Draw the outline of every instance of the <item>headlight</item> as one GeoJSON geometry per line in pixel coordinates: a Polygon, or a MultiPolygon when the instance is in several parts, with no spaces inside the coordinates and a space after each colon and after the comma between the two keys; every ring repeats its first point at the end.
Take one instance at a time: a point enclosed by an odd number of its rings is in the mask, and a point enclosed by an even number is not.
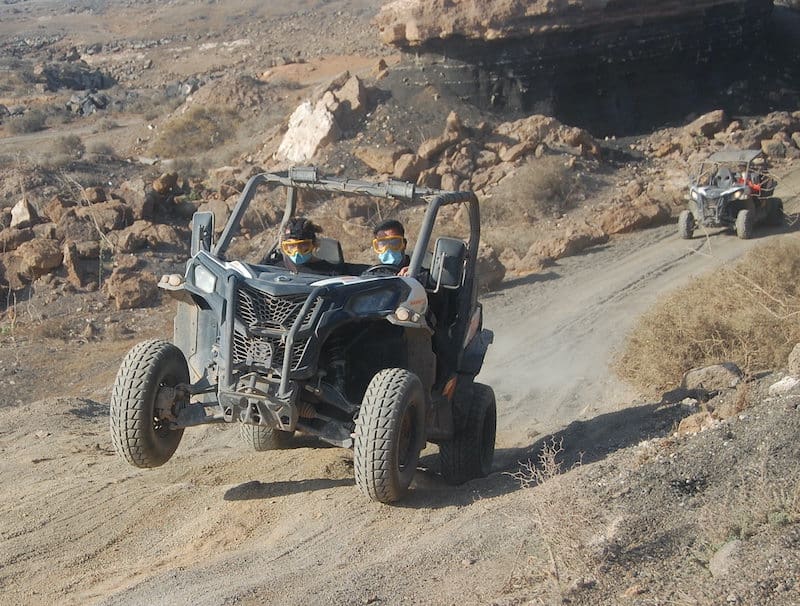
{"type": "Polygon", "coordinates": [[[693,189],[690,193],[692,200],[697,201],[699,200],[699,196],[697,192],[694,190],[693,189]]]}
{"type": "Polygon", "coordinates": [[[196,265],[194,268],[194,282],[197,288],[201,291],[209,294],[215,291],[217,277],[214,274],[202,265],[196,265]]]}
{"type": "Polygon", "coordinates": [[[732,196],[734,200],[740,200],[746,197],[746,192],[743,190],[737,190],[732,196]]]}
{"type": "Polygon", "coordinates": [[[396,306],[399,298],[399,293],[395,290],[385,290],[375,291],[358,296],[352,299],[349,307],[353,312],[358,314],[363,313],[385,311],[393,310],[396,306]]]}

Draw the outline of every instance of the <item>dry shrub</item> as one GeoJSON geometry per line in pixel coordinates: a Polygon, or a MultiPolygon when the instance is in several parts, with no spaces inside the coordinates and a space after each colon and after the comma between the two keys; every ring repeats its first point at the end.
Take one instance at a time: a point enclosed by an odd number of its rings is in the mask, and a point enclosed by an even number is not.
{"type": "Polygon", "coordinates": [[[537,221],[558,216],[575,206],[575,193],[579,186],[578,176],[566,166],[563,158],[554,156],[547,156],[531,160],[519,168],[512,178],[508,178],[501,182],[494,191],[492,197],[481,201],[481,216],[484,239],[490,242],[515,242],[514,248],[518,254],[524,254],[533,242],[532,232],[526,227],[537,221]]]}
{"type": "Polygon", "coordinates": [[[180,116],[166,123],[161,129],[158,137],[153,145],[153,151],[161,156],[170,157],[178,157],[191,156],[211,150],[234,135],[236,123],[236,114],[233,110],[222,108],[210,108],[195,106],[180,116]]]}
{"type": "Polygon", "coordinates": [[[10,118],[7,123],[7,128],[10,133],[17,135],[30,133],[40,131],[44,129],[46,124],[46,115],[42,110],[35,109],[25,112],[22,116],[10,118]]]}
{"type": "Polygon", "coordinates": [[[73,328],[69,320],[61,318],[49,318],[41,321],[33,330],[33,334],[39,338],[53,339],[67,341],[73,336],[73,328]]]}
{"type": "Polygon", "coordinates": [[[519,481],[521,487],[530,489],[529,494],[532,519],[538,532],[537,540],[542,548],[541,554],[532,557],[526,570],[513,571],[505,590],[509,592],[525,586],[528,593],[535,594],[546,603],[563,603],[571,592],[586,582],[594,582],[598,568],[606,559],[608,543],[613,542],[616,524],[601,518],[605,515],[580,492],[582,488],[563,475],[559,458],[563,451],[563,441],[553,438],[544,443],[535,464],[530,461],[521,463],[519,471],[510,475],[519,481]]]}
{"type": "Polygon", "coordinates": [[[734,362],[746,373],[783,366],[794,345],[800,341],[800,239],[791,236],[752,249],[738,264],[701,277],[663,300],[641,318],[629,336],[624,352],[617,361],[617,369],[624,378],[643,388],[654,392],[672,387],[680,382],[683,374],[689,368],[727,361],[734,362]]]}
{"type": "Polygon", "coordinates": [[[72,134],[60,137],[55,140],[52,150],[58,155],[65,155],[70,156],[74,159],[82,157],[86,150],[83,141],[78,135],[72,134]]]}
{"type": "Polygon", "coordinates": [[[116,152],[112,146],[105,142],[93,142],[88,145],[87,150],[92,157],[97,160],[102,159],[112,159],[116,157],[116,152]]]}

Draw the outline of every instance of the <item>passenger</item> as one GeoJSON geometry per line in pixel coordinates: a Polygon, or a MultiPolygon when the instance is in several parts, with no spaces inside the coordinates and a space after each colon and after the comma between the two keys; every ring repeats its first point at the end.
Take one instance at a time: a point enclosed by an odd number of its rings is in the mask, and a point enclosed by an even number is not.
{"type": "Polygon", "coordinates": [[[284,266],[291,271],[296,273],[300,271],[304,272],[331,275],[337,275],[342,272],[340,267],[318,258],[314,254],[318,247],[317,234],[322,233],[322,228],[307,218],[299,217],[293,217],[285,224],[281,239],[280,246],[283,257],[284,266]]]}
{"type": "Polygon", "coordinates": [[[406,253],[407,241],[405,238],[405,231],[401,222],[393,219],[388,219],[378,224],[373,231],[374,238],[372,242],[373,248],[376,253],[381,264],[398,267],[398,275],[406,275],[410,262],[410,258],[406,253]]]}

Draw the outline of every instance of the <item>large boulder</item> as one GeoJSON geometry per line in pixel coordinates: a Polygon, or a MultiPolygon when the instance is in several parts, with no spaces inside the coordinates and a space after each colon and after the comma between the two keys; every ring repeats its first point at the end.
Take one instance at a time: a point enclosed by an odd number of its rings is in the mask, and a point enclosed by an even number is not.
{"type": "Polygon", "coordinates": [[[109,234],[109,239],[115,246],[115,250],[122,253],[132,253],[145,248],[165,250],[181,250],[184,246],[184,240],[172,226],[140,220],[123,229],[109,234]]]}
{"type": "Polygon", "coordinates": [[[688,390],[711,392],[716,391],[720,391],[733,388],[741,381],[743,374],[736,364],[729,362],[691,369],[685,373],[682,382],[681,387],[688,390]]]}
{"type": "Polygon", "coordinates": [[[111,275],[105,283],[104,288],[109,298],[114,300],[117,310],[130,309],[157,305],[160,301],[159,292],[155,275],[145,271],[139,271],[135,264],[122,264],[115,268],[111,275]]]}
{"type": "Polygon", "coordinates": [[[490,291],[498,288],[506,274],[506,269],[499,259],[495,250],[488,245],[482,244],[479,249],[476,270],[477,282],[479,291],[490,291]]]}
{"type": "Polygon", "coordinates": [[[35,239],[24,243],[17,249],[16,253],[20,260],[19,270],[21,274],[31,281],[61,266],[63,258],[63,253],[58,243],[53,240],[39,239],[35,239]]]}
{"type": "Polygon", "coordinates": [[[354,150],[354,155],[371,169],[380,174],[391,174],[394,170],[396,161],[403,155],[409,153],[409,149],[405,147],[396,145],[388,145],[386,146],[369,146],[359,147],[354,150]]]}
{"type": "Polygon", "coordinates": [[[22,229],[31,227],[38,222],[38,215],[34,207],[25,199],[22,199],[14,205],[11,210],[11,221],[10,226],[11,228],[22,229]]]}
{"type": "Polygon", "coordinates": [[[59,239],[79,242],[100,239],[111,231],[122,229],[133,222],[133,218],[131,208],[122,202],[112,201],[85,206],[70,208],[62,215],[57,225],[56,233],[59,239]]]}
{"type": "Polygon", "coordinates": [[[537,259],[556,259],[578,253],[585,249],[608,241],[608,235],[598,228],[585,224],[569,226],[563,233],[548,240],[539,241],[532,244],[524,258],[537,259]]]}
{"type": "Polygon", "coordinates": [[[722,131],[728,126],[729,122],[726,113],[722,110],[715,110],[701,116],[685,127],[685,131],[690,135],[700,135],[708,138],[712,138],[716,134],[722,131]]]}
{"type": "Polygon", "coordinates": [[[337,139],[339,134],[339,130],[334,115],[326,105],[325,100],[320,100],[315,106],[309,101],[305,101],[298,106],[289,119],[288,128],[279,146],[277,154],[278,158],[293,163],[303,163],[309,161],[315,154],[319,148],[337,139]]]}
{"type": "Polygon", "coordinates": [[[136,178],[123,182],[120,186],[114,193],[115,197],[122,200],[131,208],[132,216],[133,220],[152,220],[154,213],[157,195],[152,190],[148,188],[143,178],[136,178]]]}
{"type": "Polygon", "coordinates": [[[624,233],[664,223],[670,219],[671,214],[669,209],[651,200],[646,196],[641,196],[634,201],[626,203],[622,202],[612,206],[602,211],[597,220],[600,227],[605,233],[610,234],[624,233]]]}
{"type": "Polygon", "coordinates": [[[34,235],[33,230],[29,228],[23,229],[7,228],[0,231],[0,252],[6,252],[15,250],[23,243],[33,239],[34,235]]]}

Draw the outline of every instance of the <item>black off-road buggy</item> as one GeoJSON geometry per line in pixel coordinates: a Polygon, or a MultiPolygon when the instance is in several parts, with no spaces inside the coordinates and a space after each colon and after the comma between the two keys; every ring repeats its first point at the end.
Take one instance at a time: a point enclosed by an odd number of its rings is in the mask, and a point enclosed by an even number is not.
{"type": "Polygon", "coordinates": [[[743,239],[751,238],[755,226],[762,223],[780,225],[783,220],[783,203],[773,196],[777,181],[767,172],[766,161],[760,150],[729,150],[716,152],[698,165],[691,182],[689,192],[689,209],[680,212],[678,223],[679,235],[685,239],[690,239],[698,225],[709,228],[724,227],[735,229],[737,236],[743,239]]]}
{"type": "Polygon", "coordinates": [[[480,232],[479,205],[473,192],[445,192],[396,181],[377,183],[319,176],[314,168],[297,168],[279,174],[261,173],[250,179],[218,240],[213,242],[212,213],[196,213],[193,218],[191,252],[184,275],[165,276],[159,285],[179,301],[174,327],[174,343],[156,339],[133,346],[123,361],[114,384],[110,409],[110,427],[115,450],[133,466],[146,468],[163,465],[174,453],[186,427],[217,422],[238,423],[244,440],[258,451],[288,446],[296,430],[354,451],[355,484],[372,500],[394,502],[407,491],[426,441],[439,444],[442,476],[453,484],[489,474],[494,454],[496,419],[495,397],[491,387],[475,382],[493,335],[482,327],[482,309],[476,298],[476,262],[480,232]],[[283,223],[295,214],[299,189],[428,204],[406,276],[398,276],[396,266],[360,266],[344,263],[339,242],[321,237],[317,256],[342,269],[341,274],[330,277],[288,270],[282,265],[277,242],[259,264],[227,259],[227,252],[258,186],[287,191],[283,223]],[[441,207],[464,204],[469,222],[468,240],[439,236],[429,253],[429,245],[441,207]]]}

